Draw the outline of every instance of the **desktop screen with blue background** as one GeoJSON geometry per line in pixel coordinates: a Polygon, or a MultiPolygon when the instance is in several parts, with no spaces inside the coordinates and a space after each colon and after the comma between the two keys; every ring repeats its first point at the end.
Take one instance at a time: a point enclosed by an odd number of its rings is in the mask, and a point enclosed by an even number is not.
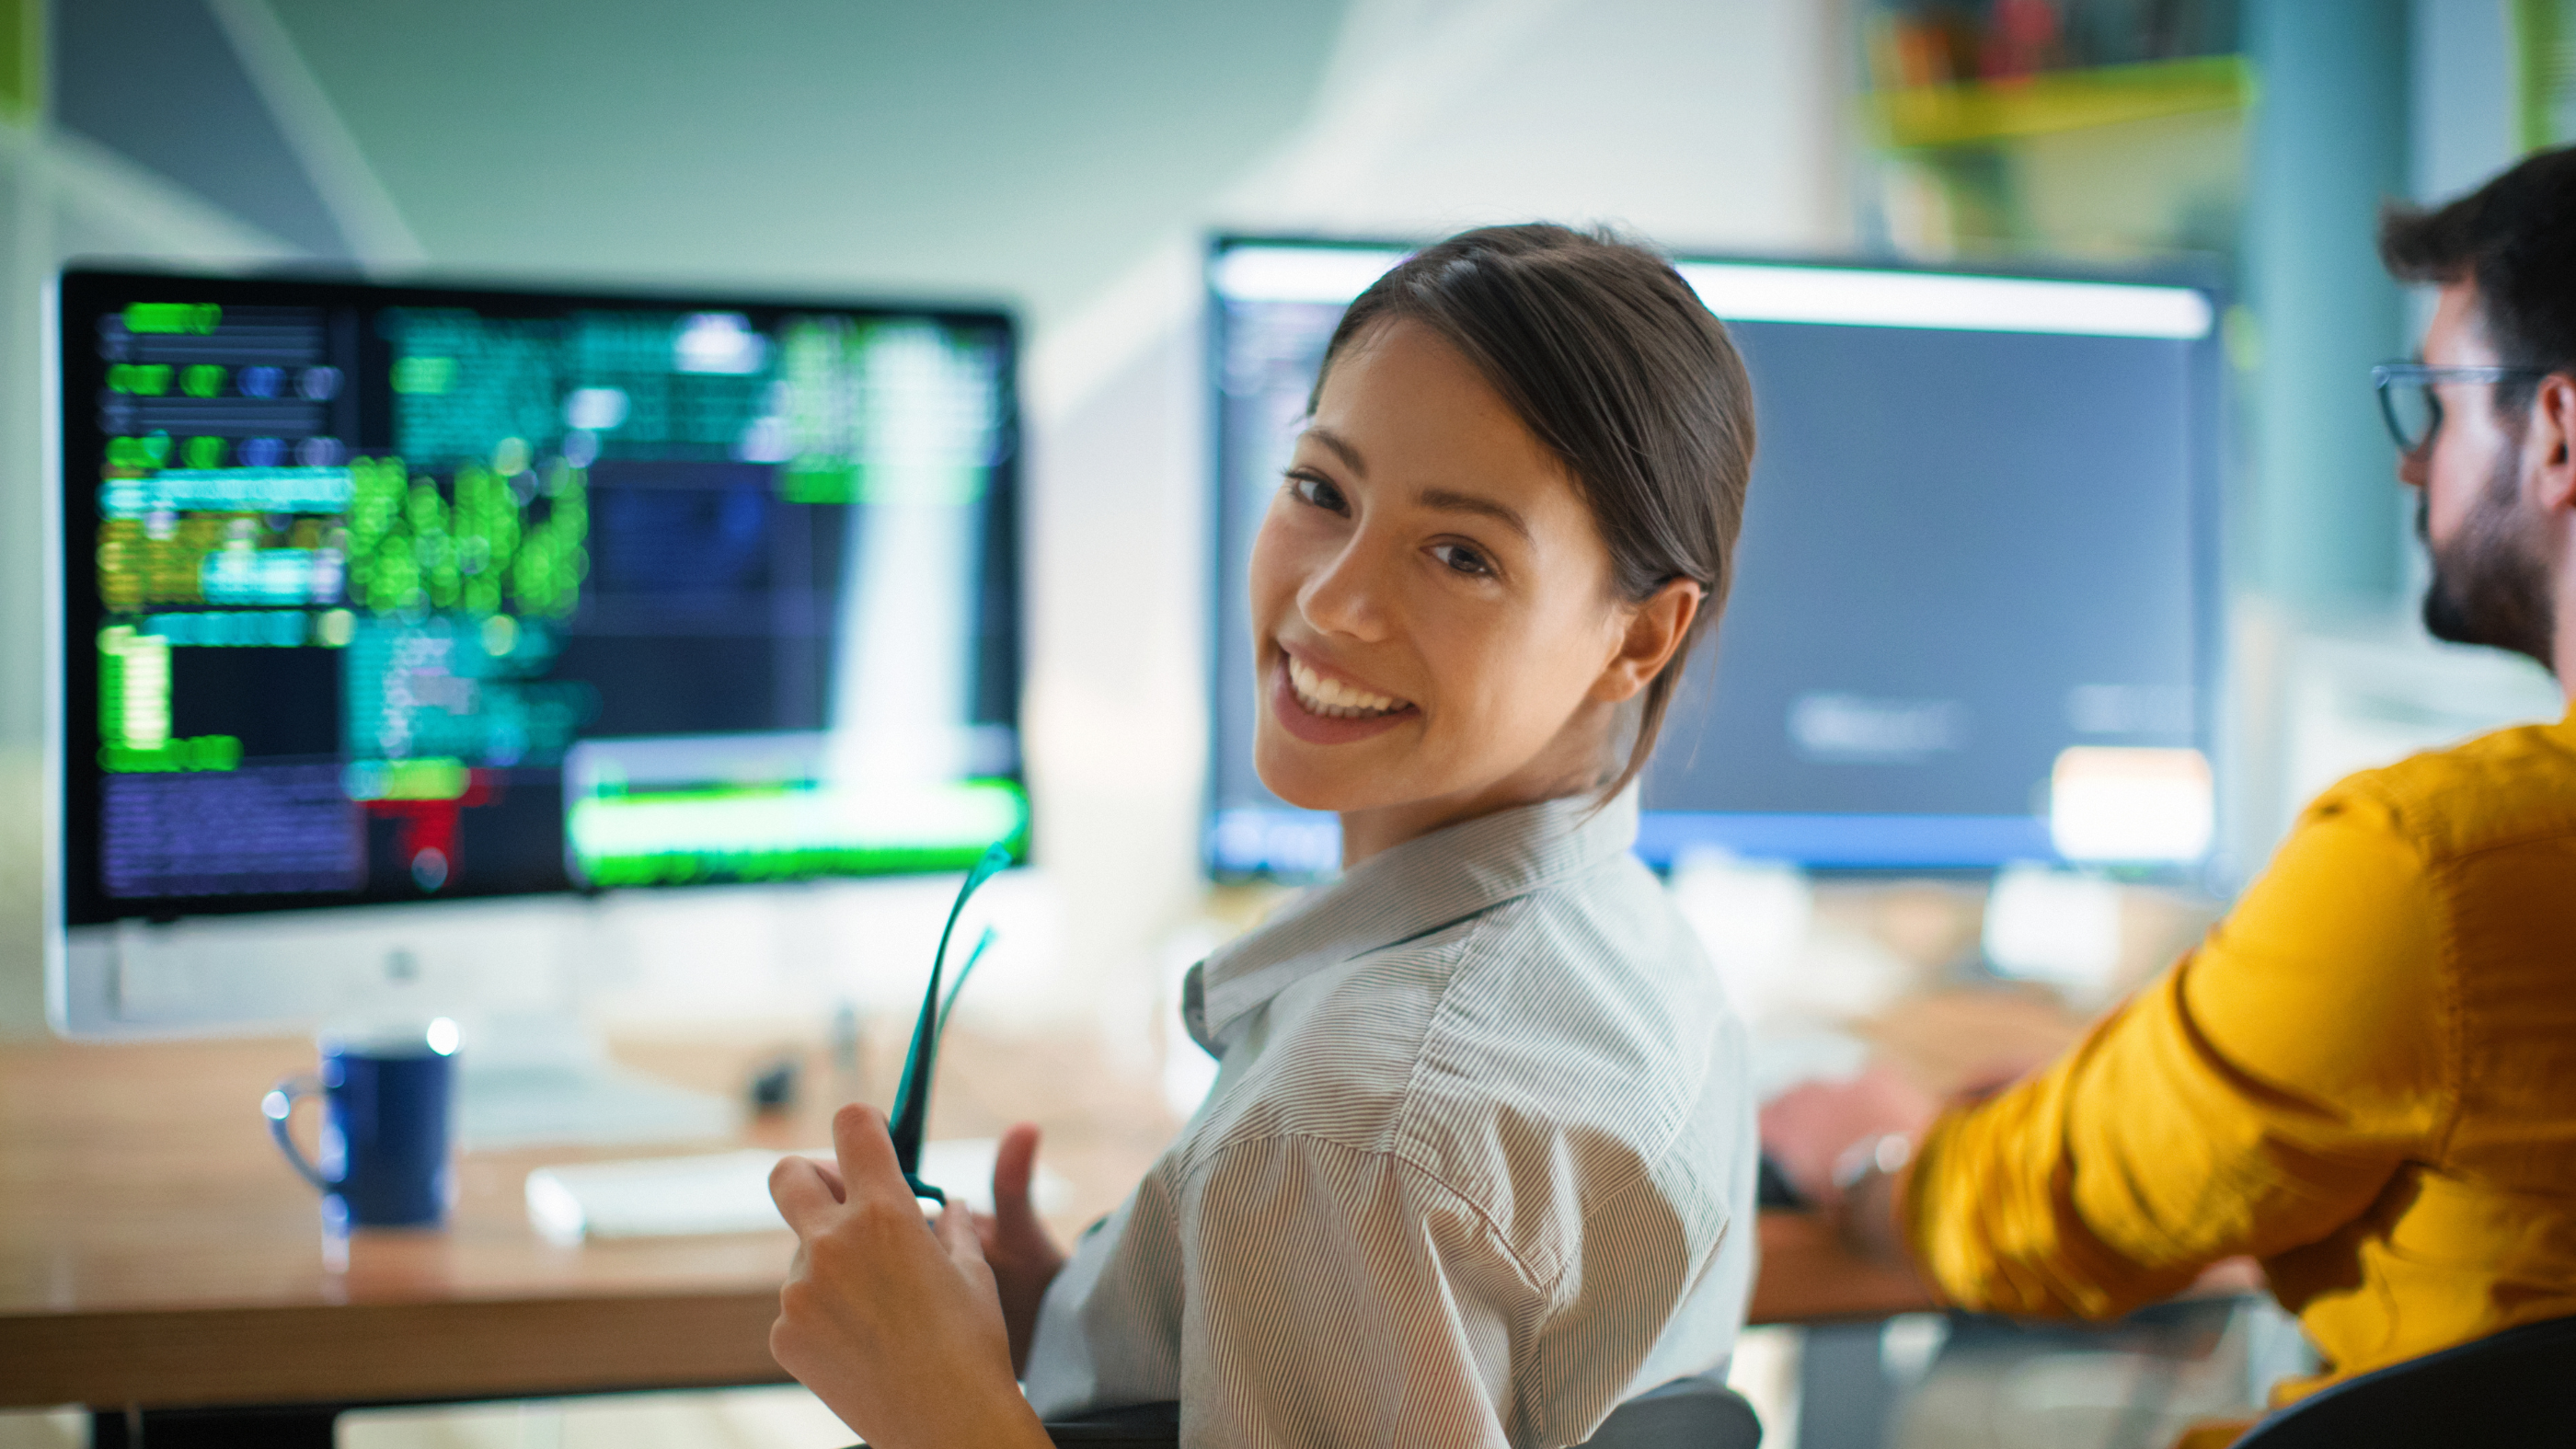
{"type": "Polygon", "coordinates": [[[1001,314],[73,272],[61,282],[64,919],[75,928],[119,919],[645,885],[963,868],[999,839],[1024,849],[1028,816],[1016,724],[1020,677],[1012,324],[1001,314]]]}
{"type": "MultiPolygon", "coordinates": [[[[2208,849],[2212,545],[2218,417],[2214,314],[2207,293],[2188,287],[1851,268],[1684,262],[1681,271],[1728,327],[1753,376],[1760,439],[1732,590],[1714,644],[1693,659],[1643,786],[1639,854],[1660,867],[1699,849],[1831,869],[1976,869],[2069,858],[2180,868],[2208,849]]],[[[1264,790],[1250,762],[1255,709],[1244,573],[1252,539],[1275,491],[1331,330],[1348,300],[1402,254],[1393,248],[1222,241],[1212,255],[1219,528],[1213,762],[1205,855],[1216,875],[1315,876],[1337,865],[1335,820],[1288,807],[1264,790]]]]}

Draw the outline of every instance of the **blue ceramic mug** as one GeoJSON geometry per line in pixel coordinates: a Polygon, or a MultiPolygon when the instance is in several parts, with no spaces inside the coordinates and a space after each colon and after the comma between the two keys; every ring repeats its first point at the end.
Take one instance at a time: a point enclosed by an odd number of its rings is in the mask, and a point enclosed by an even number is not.
{"type": "Polygon", "coordinates": [[[267,1094],[262,1104],[273,1138],[296,1170],[322,1192],[326,1230],[344,1234],[349,1228],[434,1226],[442,1222],[453,1198],[450,1140],[457,1031],[453,1022],[443,1018],[416,1029],[324,1035],[319,1074],[287,1079],[267,1094]],[[297,1098],[319,1096],[323,1105],[318,1161],[308,1160],[290,1137],[287,1123],[297,1098]]]}

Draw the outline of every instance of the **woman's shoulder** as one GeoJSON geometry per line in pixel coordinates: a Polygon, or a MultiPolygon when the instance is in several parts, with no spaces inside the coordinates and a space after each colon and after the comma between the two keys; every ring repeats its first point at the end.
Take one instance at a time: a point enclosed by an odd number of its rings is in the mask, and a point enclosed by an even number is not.
{"type": "Polygon", "coordinates": [[[1617,1190],[1700,1137],[1701,1119],[1742,1106],[1745,1043],[1695,937],[1645,868],[1628,859],[1518,897],[1421,936],[1383,947],[1293,987],[1270,1005],[1256,1061],[1204,1122],[1203,1149],[1257,1137],[1308,1136],[1358,1150],[1393,1153],[1467,1197],[1484,1202],[1530,1189],[1500,1180],[1536,1161],[1572,1175],[1552,1188],[1585,1199],[1617,1190]]]}
{"type": "Polygon", "coordinates": [[[1370,950],[1331,969],[1307,974],[1262,1005],[1257,1025],[1230,1049],[1218,1092],[1190,1134],[1201,1157],[1243,1140],[1288,1136],[1307,1137],[1362,1151],[1390,1151],[1406,1097],[1413,1085],[1441,1003],[1477,939],[1491,929],[1490,910],[1407,940],[1370,950]]]}
{"type": "Polygon", "coordinates": [[[1457,971],[1428,1028],[1414,1104],[1421,1122],[1447,1121],[1466,1103],[1508,1129],[1612,1142],[1641,1165],[1662,1153],[1711,1099],[1740,1096],[1745,1040],[1695,934],[1645,868],[1625,858],[1591,874],[1514,901],[1457,971]]]}

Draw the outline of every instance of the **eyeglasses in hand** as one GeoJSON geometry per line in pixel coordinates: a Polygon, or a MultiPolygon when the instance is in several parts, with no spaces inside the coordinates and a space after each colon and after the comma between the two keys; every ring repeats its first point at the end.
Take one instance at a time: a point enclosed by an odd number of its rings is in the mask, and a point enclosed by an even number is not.
{"type": "Polygon", "coordinates": [[[941,992],[942,970],[951,937],[968,901],[987,880],[1012,863],[1007,846],[998,843],[990,847],[968,873],[941,933],[922,1009],[916,1023],[889,1122],[889,1133],[904,1177],[918,1197],[945,1204],[946,1196],[940,1188],[922,1181],[918,1173],[937,1049],[950,1011],[973,969],[998,936],[996,930],[986,927],[944,997],[941,992]]]}

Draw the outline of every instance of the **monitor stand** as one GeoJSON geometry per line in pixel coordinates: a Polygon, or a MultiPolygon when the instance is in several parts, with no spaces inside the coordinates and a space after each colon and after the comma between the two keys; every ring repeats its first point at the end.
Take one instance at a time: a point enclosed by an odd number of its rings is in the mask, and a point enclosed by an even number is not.
{"type": "Polygon", "coordinates": [[[467,1150],[695,1142],[731,1137],[744,1110],[726,1097],[678,1086],[613,1062],[597,1029],[585,1022],[577,966],[593,924],[590,911],[552,902],[472,902],[320,912],[299,918],[216,917],[71,928],[48,966],[53,1024],[63,1036],[97,1039],[327,1029],[364,1023],[419,1023],[450,1016],[461,1026],[457,1137],[467,1150]]]}
{"type": "Polygon", "coordinates": [[[597,1033],[572,1016],[551,1014],[489,1018],[470,1025],[459,1061],[456,1134],[462,1150],[501,1150],[551,1146],[634,1146],[729,1139],[744,1118],[741,1105],[714,1094],[679,1086],[611,1061],[597,1033]]]}

